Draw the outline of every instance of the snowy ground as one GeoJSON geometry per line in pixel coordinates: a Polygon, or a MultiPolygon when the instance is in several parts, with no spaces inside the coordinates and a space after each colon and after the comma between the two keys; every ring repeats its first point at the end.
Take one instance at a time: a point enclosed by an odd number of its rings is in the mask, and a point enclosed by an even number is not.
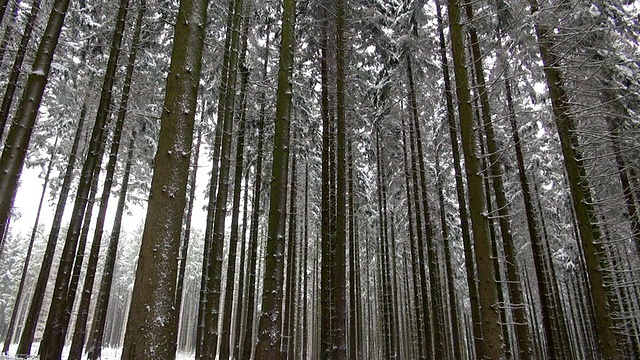
{"type": "MultiPolygon", "coordinates": [[[[101,360],[120,360],[120,357],[122,350],[121,348],[103,348],[102,353],[101,360]]],[[[176,359],[177,360],[191,360],[196,356],[192,353],[178,353],[176,359]]],[[[0,355],[0,360],[12,360],[17,359],[13,356],[0,355]]],[[[69,348],[65,348],[62,358],[66,358],[66,352],[69,348]]],[[[12,346],[9,353],[11,354],[15,351],[15,347],[12,346]]],[[[35,346],[32,348],[34,349],[33,353],[36,354],[37,352],[37,347],[35,346]]],[[[38,359],[38,356],[28,358],[31,359],[38,359]]],[[[83,356],[83,360],[87,358],[83,356]]]]}

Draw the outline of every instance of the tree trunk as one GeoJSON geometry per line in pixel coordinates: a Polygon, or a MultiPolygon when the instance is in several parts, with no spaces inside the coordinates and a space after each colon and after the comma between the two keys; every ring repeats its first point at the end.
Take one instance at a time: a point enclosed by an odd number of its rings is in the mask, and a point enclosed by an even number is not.
{"type": "Polygon", "coordinates": [[[347,282],[346,275],[347,261],[346,257],[347,235],[347,218],[346,155],[346,106],[345,99],[346,83],[345,68],[346,64],[345,57],[346,48],[344,38],[345,15],[344,0],[336,0],[335,4],[336,18],[336,99],[337,111],[336,126],[337,150],[336,159],[337,163],[336,182],[336,232],[333,250],[334,266],[332,273],[332,295],[335,313],[335,321],[333,331],[333,348],[330,358],[338,360],[347,359],[347,321],[348,317],[347,308],[347,282]]]}
{"type": "Polygon", "coordinates": [[[53,166],[57,148],[59,133],[56,133],[56,137],[53,145],[49,162],[45,176],[37,212],[28,247],[25,257],[25,263],[24,263],[16,298],[12,312],[10,321],[8,326],[2,353],[8,355],[9,350],[12,340],[14,330],[18,315],[18,310],[20,307],[25,282],[28,271],[34,244],[38,229],[41,212],[48,186],[49,180],[53,166]]]}
{"type": "Polygon", "coordinates": [[[175,290],[177,275],[177,259],[181,235],[182,221],[186,200],[186,189],[192,144],[194,121],[202,58],[208,0],[181,0],[176,22],[173,49],[161,121],[161,125],[145,225],[124,342],[122,360],[146,360],[176,357],[172,352],[177,328],[175,302],[175,290]]]}
{"type": "MultiPolygon", "coordinates": [[[[251,225],[249,242],[247,251],[249,258],[247,267],[248,271],[247,281],[248,285],[247,298],[248,302],[247,309],[246,326],[243,344],[239,353],[239,358],[246,360],[250,359],[254,345],[253,336],[256,293],[256,286],[257,262],[259,219],[261,212],[261,203],[263,168],[263,156],[264,132],[266,113],[266,95],[264,91],[260,94],[260,107],[257,134],[258,138],[255,174],[253,199],[252,200],[253,206],[251,220],[251,225]]],[[[267,23],[267,37],[265,43],[265,53],[262,74],[263,81],[267,81],[268,73],[270,41],[270,23],[267,23]]]]}
{"type": "MultiPolygon", "coordinates": [[[[55,0],[41,41],[38,48],[17,112],[7,137],[0,161],[0,195],[0,239],[4,238],[7,223],[21,172],[29,145],[31,136],[48,77],[55,49],[56,48],[70,0],[55,0]]],[[[4,243],[0,240],[0,254],[4,243]]]]}
{"type": "Polygon", "coordinates": [[[88,153],[82,168],[79,184],[68,230],[63,249],[56,279],[53,297],[40,349],[40,355],[43,360],[57,358],[61,356],[67,324],[65,320],[65,311],[67,307],[67,295],[71,279],[70,275],[73,265],[81,227],[87,206],[92,180],[96,174],[99,161],[98,155],[103,153],[105,134],[105,127],[111,103],[112,90],[116,72],[118,59],[125,27],[125,23],[129,1],[121,0],[116,20],[116,25],[113,37],[106,71],[101,91],[101,95],[88,153]]]}
{"type": "Polygon", "coordinates": [[[259,326],[259,338],[256,353],[256,358],[270,358],[276,360],[281,359],[284,355],[280,352],[281,338],[281,315],[280,310],[282,303],[283,264],[281,255],[284,251],[284,227],[286,220],[286,210],[288,171],[289,141],[289,127],[291,108],[291,84],[290,80],[293,69],[294,59],[296,0],[283,0],[282,26],[276,106],[274,138],[269,217],[267,233],[266,264],[264,280],[263,306],[259,326]]]}
{"type": "Polygon", "coordinates": [[[2,138],[9,116],[10,109],[14,99],[15,92],[18,86],[18,82],[24,60],[35,22],[40,9],[41,0],[34,0],[31,5],[31,11],[26,20],[25,27],[11,70],[7,83],[0,110],[0,138],[2,138]]]}
{"type": "MultiPolygon", "coordinates": [[[[236,32],[240,33],[241,39],[237,40],[241,42],[239,57],[235,60],[239,69],[232,69],[232,72],[236,73],[240,71],[241,76],[240,93],[238,98],[239,110],[237,120],[239,127],[237,135],[235,174],[233,193],[232,218],[226,282],[225,298],[223,310],[222,334],[226,339],[221,341],[220,358],[233,358],[233,353],[230,354],[231,346],[232,328],[232,312],[235,305],[240,303],[234,302],[234,290],[236,261],[238,244],[245,239],[238,237],[239,229],[239,214],[244,162],[244,148],[246,121],[246,94],[248,83],[249,72],[245,65],[245,60],[247,48],[247,37],[250,18],[248,15],[250,11],[248,4],[246,7],[237,9],[238,13],[238,27],[236,32]]],[[[233,113],[229,114],[233,121],[233,113]]],[[[234,79],[238,76],[234,74],[234,79]]],[[[236,315],[240,315],[239,310],[236,315]]],[[[222,181],[220,187],[222,189],[222,181]]]]}
{"type": "Polygon", "coordinates": [[[48,282],[56,246],[60,231],[64,211],[73,179],[73,175],[75,164],[77,158],[79,145],[83,130],[87,110],[85,101],[82,107],[72,146],[67,163],[63,180],[50,231],[48,240],[34,292],[28,312],[17,351],[17,355],[29,355],[34,337],[48,282]]]}
{"type": "Polygon", "coordinates": [[[467,210],[467,202],[466,198],[461,165],[461,158],[457,136],[457,128],[455,118],[453,100],[453,93],[454,89],[451,83],[444,33],[444,28],[441,10],[440,0],[435,0],[436,6],[440,52],[444,82],[444,93],[446,102],[447,114],[447,123],[449,130],[449,135],[452,148],[454,171],[456,186],[456,192],[459,210],[465,261],[464,259],[470,302],[473,334],[473,347],[478,358],[482,358],[482,333],[480,309],[477,286],[476,271],[473,260],[473,251],[471,242],[469,221],[467,210]]]}
{"type": "Polygon", "coordinates": [[[469,87],[469,80],[464,53],[465,49],[462,27],[459,0],[449,0],[448,6],[456,88],[459,105],[459,114],[464,156],[467,170],[466,174],[468,185],[469,201],[475,249],[475,259],[478,271],[479,284],[478,288],[480,308],[482,316],[482,354],[475,354],[479,358],[485,357],[497,360],[505,358],[504,347],[500,334],[499,314],[496,306],[497,294],[494,279],[490,240],[487,233],[488,225],[488,220],[485,214],[485,201],[483,193],[482,175],[475,140],[473,118],[469,87]]]}
{"type": "Polygon", "coordinates": [[[142,0],[138,12],[135,25],[130,55],[129,55],[117,119],[113,135],[112,143],[100,203],[100,208],[95,227],[93,241],[90,253],[81,300],[75,324],[75,329],[68,359],[80,359],[86,336],[86,326],[91,298],[93,293],[93,286],[99,258],[100,245],[102,240],[105,219],[113,181],[123,129],[126,117],[131,86],[144,14],[146,5],[144,0],[142,0]]]}
{"type": "Polygon", "coordinates": [[[100,289],[96,301],[91,331],[87,343],[87,357],[91,360],[96,360],[100,358],[102,345],[103,341],[108,307],[112,284],[117,251],[120,235],[123,214],[126,202],[126,197],[128,188],[136,137],[134,130],[129,140],[127,158],[121,186],[120,192],[109,243],[105,257],[105,263],[102,275],[100,289]]]}
{"type": "MultiPolygon", "coordinates": [[[[564,87],[564,82],[560,68],[560,60],[552,51],[554,43],[552,32],[538,20],[535,24],[536,34],[550,96],[563,155],[581,240],[580,244],[586,261],[588,279],[594,304],[597,337],[599,350],[605,359],[619,359],[620,355],[617,349],[618,337],[613,330],[615,323],[611,313],[614,308],[613,296],[607,291],[603,271],[606,266],[600,254],[605,254],[604,246],[600,243],[602,236],[595,214],[591,191],[579,146],[575,120],[571,114],[568,96],[564,87]]],[[[529,0],[531,7],[531,12],[535,17],[539,12],[537,0],[529,0]]]]}

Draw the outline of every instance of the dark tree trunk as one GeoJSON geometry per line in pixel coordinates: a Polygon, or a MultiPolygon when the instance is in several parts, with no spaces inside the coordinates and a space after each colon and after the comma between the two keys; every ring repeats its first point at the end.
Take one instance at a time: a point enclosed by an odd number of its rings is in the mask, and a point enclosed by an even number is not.
{"type": "MultiPolygon", "coordinates": [[[[553,31],[544,25],[536,17],[535,29],[547,84],[562,150],[580,237],[579,243],[586,261],[586,265],[591,296],[594,304],[598,349],[607,360],[621,358],[618,349],[619,337],[614,331],[615,321],[611,313],[615,306],[613,298],[605,283],[605,274],[601,269],[607,267],[601,255],[605,253],[601,230],[596,222],[596,210],[593,204],[592,194],[579,145],[576,122],[570,112],[569,99],[565,89],[560,60],[552,51],[554,46],[553,31]]],[[[539,14],[539,8],[536,0],[529,0],[531,12],[534,16],[539,14]]]]}
{"type": "Polygon", "coordinates": [[[459,207],[465,262],[465,267],[470,300],[472,327],[473,331],[473,347],[479,359],[482,355],[482,334],[480,309],[477,286],[477,281],[475,265],[473,261],[473,251],[471,241],[466,198],[461,165],[461,156],[457,137],[458,132],[455,119],[453,100],[453,93],[454,89],[451,83],[444,33],[444,26],[441,11],[440,0],[435,0],[437,13],[440,51],[444,82],[444,93],[446,102],[447,114],[447,122],[452,149],[455,179],[456,181],[456,193],[459,207]]]}
{"type": "Polygon", "coordinates": [[[122,360],[145,360],[175,358],[173,342],[177,328],[175,301],[175,289],[177,278],[178,256],[182,226],[182,220],[186,202],[186,191],[192,146],[194,122],[204,43],[205,28],[207,17],[208,0],[181,0],[176,22],[171,61],[161,121],[161,126],[144,230],[123,348],[122,360]]]}
{"type": "MultiPolygon", "coordinates": [[[[20,175],[28,149],[32,133],[48,77],[55,49],[57,46],[66,13],[70,0],[56,0],[53,5],[46,28],[39,46],[15,117],[7,137],[0,161],[0,195],[0,239],[3,239],[9,217],[9,213],[12,206],[20,175]]],[[[0,253],[4,243],[0,240],[0,253]]],[[[26,349],[27,354],[31,349],[26,349]]]]}
{"type": "MultiPolygon", "coordinates": [[[[136,20],[130,55],[128,59],[122,93],[108,161],[100,203],[99,213],[96,222],[92,246],[90,252],[80,305],[75,323],[75,329],[68,359],[80,359],[86,336],[86,326],[91,298],[93,293],[93,286],[99,258],[100,245],[101,245],[107,209],[121,141],[123,129],[126,117],[131,86],[132,82],[145,7],[145,0],[140,4],[136,20]]],[[[69,299],[69,303],[73,304],[73,299],[69,299]]]]}
{"type": "Polygon", "coordinates": [[[41,212],[48,186],[49,180],[53,166],[57,148],[59,133],[56,133],[56,137],[53,145],[49,162],[47,169],[36,215],[27,251],[25,256],[25,260],[15,301],[7,331],[3,348],[3,354],[8,355],[9,350],[12,340],[14,330],[18,315],[18,309],[20,308],[22,296],[24,290],[24,286],[30,263],[33,247],[38,229],[41,212]]]}
{"type": "MultiPolygon", "coordinates": [[[[10,110],[14,99],[15,92],[18,86],[18,82],[24,60],[35,22],[40,9],[41,0],[34,0],[31,5],[31,11],[26,20],[25,27],[11,70],[7,83],[0,110],[0,137],[1,139],[9,117],[10,110]]],[[[4,13],[4,8],[2,8],[2,13],[4,13]]]]}
{"type": "Polygon", "coordinates": [[[482,322],[482,351],[475,356],[479,358],[485,357],[497,360],[505,357],[503,340],[500,335],[499,313],[496,306],[497,298],[493,266],[491,256],[491,246],[488,234],[488,220],[485,214],[485,200],[483,194],[483,187],[481,170],[475,140],[473,117],[469,85],[469,77],[466,67],[464,37],[461,18],[459,0],[450,0],[448,8],[457,96],[458,96],[460,125],[468,186],[470,212],[474,239],[475,261],[477,266],[479,283],[478,288],[479,299],[482,322]]]}
{"type": "Polygon", "coordinates": [[[284,266],[281,255],[284,251],[284,228],[286,220],[286,211],[289,147],[289,134],[292,92],[290,79],[293,71],[294,57],[296,6],[296,0],[284,0],[283,7],[279,66],[276,105],[271,184],[269,217],[268,221],[262,314],[260,318],[258,341],[256,352],[256,358],[270,358],[275,360],[282,359],[283,355],[280,350],[281,346],[281,326],[282,284],[284,277],[284,266]]]}
{"type": "Polygon", "coordinates": [[[87,357],[91,360],[96,360],[100,358],[105,328],[107,311],[111,290],[117,250],[120,237],[120,232],[125,205],[135,146],[136,135],[134,130],[131,136],[128,146],[127,158],[121,187],[112,230],[109,243],[105,257],[105,263],[102,275],[100,289],[97,296],[91,331],[87,343],[87,357]]]}
{"type": "MultiPolygon", "coordinates": [[[[250,359],[254,345],[253,336],[255,314],[256,287],[257,261],[258,241],[259,219],[261,212],[261,197],[262,191],[264,132],[266,112],[266,93],[263,91],[260,96],[260,107],[257,134],[258,139],[253,198],[252,200],[253,206],[251,220],[250,236],[247,251],[249,260],[247,265],[248,271],[247,284],[248,282],[247,301],[247,315],[245,325],[246,326],[243,344],[239,353],[239,358],[246,360],[250,359]]],[[[262,80],[266,81],[268,77],[268,71],[270,39],[270,24],[267,23],[266,32],[267,34],[263,67],[262,80]]]]}
{"type": "Polygon", "coordinates": [[[116,20],[116,25],[106,70],[102,87],[99,105],[92,133],[90,146],[82,169],[74,206],[57,273],[52,301],[40,348],[40,356],[43,360],[60,358],[64,342],[64,336],[67,326],[65,319],[65,312],[67,305],[71,271],[74,261],[81,227],[83,222],[92,181],[97,172],[99,160],[98,155],[102,154],[104,149],[105,129],[111,103],[113,85],[125,27],[125,23],[129,1],[121,0],[116,20]]]}
{"type": "Polygon", "coordinates": [[[57,242],[59,235],[64,211],[73,179],[73,175],[75,164],[78,154],[78,150],[86,116],[86,101],[82,107],[79,121],[76,130],[72,147],[67,164],[63,180],[50,231],[48,240],[34,292],[25,322],[17,352],[18,355],[29,355],[34,337],[47,286],[57,242]]]}

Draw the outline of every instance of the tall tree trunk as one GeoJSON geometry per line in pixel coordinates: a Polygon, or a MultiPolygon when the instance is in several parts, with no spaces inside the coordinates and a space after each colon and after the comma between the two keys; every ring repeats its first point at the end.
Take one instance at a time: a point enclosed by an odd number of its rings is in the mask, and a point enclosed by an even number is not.
{"type": "Polygon", "coordinates": [[[348,141],[347,166],[348,217],[349,265],[349,359],[357,359],[359,354],[361,354],[362,326],[362,322],[359,316],[361,313],[361,305],[359,299],[361,292],[361,287],[359,281],[359,249],[357,241],[355,218],[355,210],[354,177],[353,173],[355,164],[353,156],[353,147],[351,141],[348,141]]]}
{"type": "Polygon", "coordinates": [[[129,1],[121,0],[116,18],[116,24],[105,74],[101,91],[101,95],[90,143],[89,150],[82,169],[74,206],[56,278],[52,302],[46,324],[40,349],[41,359],[60,358],[66,332],[65,313],[67,306],[67,293],[69,289],[71,270],[73,265],[81,227],[87,207],[89,193],[92,180],[97,171],[97,165],[99,161],[98,155],[103,153],[105,134],[105,126],[108,116],[111,103],[112,92],[124,30],[129,1]]]}
{"type": "Polygon", "coordinates": [[[136,134],[134,129],[129,141],[127,157],[120,192],[109,243],[105,257],[105,263],[102,275],[100,289],[97,296],[91,331],[87,343],[87,357],[91,360],[96,360],[100,358],[106,322],[108,305],[111,292],[117,250],[120,237],[121,224],[125,206],[134,152],[135,148],[136,134]]]}
{"type": "Polygon", "coordinates": [[[77,158],[80,141],[83,131],[87,108],[85,102],[83,104],[66,168],[57,203],[46,248],[44,254],[37,281],[23,329],[17,351],[17,355],[29,355],[34,337],[48,282],[54,255],[59,235],[64,211],[73,179],[73,175],[75,164],[77,158]]]}
{"type": "Polygon", "coordinates": [[[175,357],[175,353],[171,353],[177,329],[175,302],[175,289],[177,277],[177,259],[181,235],[183,213],[186,203],[186,189],[192,144],[194,122],[204,43],[205,26],[207,18],[207,0],[181,0],[175,27],[175,33],[167,87],[161,119],[161,125],[145,225],[124,342],[122,360],[146,360],[175,357]]]}
{"type": "Polygon", "coordinates": [[[451,333],[453,344],[453,359],[462,359],[462,345],[460,335],[460,323],[458,311],[455,283],[455,271],[453,265],[453,259],[451,253],[452,246],[451,241],[449,225],[446,217],[445,198],[443,188],[443,184],[439,159],[439,155],[436,150],[435,161],[437,177],[437,184],[439,206],[441,221],[441,226],[444,242],[443,247],[444,247],[446,278],[447,282],[448,304],[444,307],[451,322],[451,333]]]}
{"type": "MultiPolygon", "coordinates": [[[[607,291],[607,287],[602,269],[606,267],[600,254],[604,254],[605,250],[601,241],[602,235],[596,219],[591,191],[579,146],[579,140],[576,132],[577,126],[575,120],[571,114],[568,96],[564,87],[564,81],[560,67],[560,60],[552,50],[554,45],[553,32],[538,20],[535,24],[536,34],[552,105],[568,178],[581,241],[579,242],[586,261],[587,272],[595,311],[596,331],[599,349],[605,359],[617,359],[621,357],[618,351],[618,335],[614,332],[615,322],[610,312],[615,308],[613,296],[607,291]]],[[[539,8],[536,0],[529,0],[531,12],[535,17],[539,12],[539,8]]]]}
{"type": "Polygon", "coordinates": [[[458,132],[455,119],[453,99],[453,93],[454,89],[451,83],[444,33],[444,28],[441,10],[440,0],[435,0],[436,6],[440,52],[444,82],[444,93],[446,102],[447,114],[447,122],[452,150],[455,180],[456,182],[456,192],[459,210],[465,261],[464,259],[470,302],[473,334],[473,347],[478,358],[482,358],[482,336],[481,317],[476,278],[476,271],[473,260],[473,252],[470,234],[471,234],[467,210],[467,202],[466,198],[461,165],[461,156],[457,136],[458,132]]]}
{"type": "MultiPolygon", "coordinates": [[[[123,129],[126,117],[130,92],[135,66],[143,19],[146,5],[144,0],[142,0],[138,10],[134,31],[131,49],[127,64],[118,114],[112,141],[100,203],[100,207],[95,227],[93,241],[87,267],[81,300],[75,324],[75,329],[68,359],[80,359],[86,336],[86,326],[91,298],[93,293],[93,288],[99,257],[99,253],[102,240],[105,219],[113,181],[123,129]]],[[[72,298],[69,303],[73,303],[72,298]]]]}
{"type": "MultiPolygon", "coordinates": [[[[438,266],[437,251],[435,247],[434,240],[435,235],[428,203],[427,187],[423,149],[421,132],[417,106],[417,97],[413,77],[413,73],[410,56],[407,56],[407,73],[409,85],[409,89],[410,105],[412,113],[414,138],[416,142],[416,152],[414,155],[418,160],[418,171],[420,178],[419,186],[421,193],[422,208],[421,208],[424,219],[424,231],[426,243],[424,247],[419,245],[421,253],[426,249],[429,273],[429,285],[431,301],[431,310],[433,319],[431,323],[433,339],[428,338],[426,339],[428,343],[427,349],[432,348],[434,351],[427,354],[434,354],[436,358],[444,358],[443,350],[444,348],[443,337],[444,331],[438,314],[440,313],[439,309],[441,297],[440,290],[440,278],[438,266]],[[433,348],[429,344],[433,340],[433,348]]],[[[424,308],[425,314],[429,311],[424,308]]]]}
{"type": "Polygon", "coordinates": [[[292,156],[289,208],[289,215],[287,247],[287,280],[285,297],[283,329],[283,341],[282,350],[286,353],[288,358],[293,357],[294,335],[294,329],[296,300],[296,284],[295,275],[297,263],[300,259],[297,259],[297,247],[296,243],[297,239],[296,233],[297,229],[297,212],[296,208],[297,204],[297,155],[295,152],[292,156]]]}
{"type": "Polygon", "coordinates": [[[479,283],[478,289],[480,308],[482,320],[482,354],[475,354],[479,358],[484,357],[497,360],[505,357],[504,346],[500,334],[499,314],[496,306],[497,294],[493,273],[494,271],[491,256],[491,246],[487,231],[488,227],[488,220],[485,214],[485,200],[483,194],[482,176],[477,151],[469,86],[469,79],[466,67],[464,38],[460,13],[460,0],[449,0],[448,7],[456,88],[459,105],[458,107],[463,148],[466,167],[466,175],[468,184],[469,202],[475,249],[475,261],[477,266],[479,283]]]}
{"type": "MultiPolygon", "coordinates": [[[[7,137],[0,161],[0,201],[0,238],[4,240],[4,235],[8,222],[9,214],[17,188],[20,175],[28,149],[31,136],[48,77],[55,49],[56,48],[70,0],[55,0],[44,32],[35,57],[17,112],[7,137]]],[[[2,252],[3,243],[0,239],[0,252],[2,252]]]]}
{"type": "MultiPolygon", "coordinates": [[[[418,255],[418,246],[416,242],[414,231],[414,212],[413,208],[414,202],[412,188],[411,170],[408,153],[411,145],[406,134],[406,125],[404,119],[402,119],[403,152],[405,183],[407,198],[407,212],[411,262],[412,266],[413,285],[414,305],[413,314],[416,324],[416,334],[417,356],[420,360],[424,358],[423,335],[423,330],[420,324],[420,317],[421,293],[418,255]]],[[[416,231],[420,231],[418,224],[416,231]]]]}
{"type": "MultiPolygon", "coordinates": [[[[247,47],[247,35],[249,23],[249,13],[250,9],[248,7],[244,9],[239,9],[243,12],[241,16],[242,28],[242,41],[240,55],[238,62],[240,68],[241,78],[240,93],[238,99],[239,108],[237,141],[235,159],[235,168],[233,192],[232,217],[226,283],[225,296],[222,326],[222,336],[230,338],[221,341],[220,358],[233,358],[231,343],[231,337],[233,332],[232,325],[232,312],[234,307],[238,308],[239,302],[234,302],[233,294],[235,275],[237,247],[245,240],[239,236],[239,220],[240,204],[244,163],[244,157],[246,118],[246,94],[248,83],[249,72],[245,65],[245,59],[247,47]]],[[[236,316],[240,316],[240,311],[236,311],[236,316]]]]}
{"type": "Polygon", "coordinates": [[[333,268],[332,259],[332,250],[334,239],[333,227],[335,222],[333,201],[334,185],[331,168],[333,143],[331,134],[333,126],[330,116],[329,81],[329,36],[330,20],[328,7],[329,3],[325,1],[321,16],[322,27],[321,31],[320,50],[321,97],[322,139],[321,176],[322,181],[321,188],[321,246],[320,251],[322,258],[320,276],[320,340],[319,344],[321,351],[319,356],[328,357],[333,348],[333,325],[334,319],[333,312],[332,281],[331,276],[333,268]]]}
{"type": "Polygon", "coordinates": [[[9,350],[12,340],[14,330],[18,315],[18,310],[20,307],[24,286],[30,263],[33,247],[38,230],[39,222],[42,208],[55,158],[58,143],[59,133],[56,133],[56,137],[52,149],[49,162],[45,176],[38,207],[27,251],[25,257],[25,261],[21,275],[15,302],[12,312],[10,321],[8,326],[2,353],[8,355],[9,350]]]}
{"type": "MultiPolygon", "coordinates": [[[[515,324],[516,336],[520,359],[527,360],[531,358],[531,342],[528,327],[528,321],[526,315],[526,306],[522,292],[516,256],[514,246],[514,240],[511,233],[510,222],[509,206],[505,193],[503,179],[503,172],[499,156],[499,150],[496,143],[493,127],[488,91],[485,80],[482,55],[478,35],[473,25],[469,27],[470,44],[475,76],[480,99],[483,124],[492,177],[492,183],[495,195],[499,224],[506,261],[507,287],[512,305],[512,312],[515,324]]],[[[468,20],[472,24],[474,17],[472,4],[466,0],[465,7],[468,20]]]]}
{"type": "Polygon", "coordinates": [[[557,353],[556,344],[552,330],[552,319],[551,290],[549,282],[549,278],[544,269],[544,245],[538,229],[538,225],[527,174],[524,162],[524,157],[522,149],[522,144],[517,124],[515,110],[511,90],[511,82],[508,70],[505,74],[505,87],[508,109],[508,116],[510,121],[517,161],[519,178],[523,196],[530,241],[533,254],[533,260],[537,281],[537,287],[540,300],[543,329],[547,343],[546,352],[546,356],[551,359],[559,358],[557,353]]]}
{"type": "MultiPolygon", "coordinates": [[[[175,309],[182,309],[184,293],[184,281],[186,273],[188,255],[191,236],[191,226],[197,181],[197,173],[201,143],[202,133],[202,119],[201,123],[197,130],[196,144],[194,145],[192,163],[189,178],[189,194],[182,241],[180,252],[180,258],[176,288],[175,301],[175,309]]],[[[184,319],[179,312],[177,319],[178,324],[189,321],[191,319],[184,319]]],[[[178,338],[176,338],[174,344],[175,348],[172,353],[178,350],[178,338]]],[[[176,331],[176,336],[179,334],[176,331]]]]}
{"type": "Polygon", "coordinates": [[[10,109],[14,99],[15,92],[18,86],[18,82],[24,60],[31,37],[36,19],[40,9],[41,0],[34,0],[31,5],[31,11],[26,20],[24,30],[10,73],[5,90],[0,111],[0,138],[2,138],[9,116],[10,109]]]}
{"type": "Polygon", "coordinates": [[[336,159],[337,163],[336,182],[336,233],[333,251],[334,265],[332,276],[332,295],[335,313],[335,321],[333,331],[333,350],[330,358],[338,360],[347,358],[347,321],[348,317],[347,308],[347,282],[346,275],[347,261],[346,257],[347,235],[347,224],[346,149],[347,145],[346,136],[346,105],[345,101],[346,81],[345,69],[346,63],[345,57],[346,47],[344,38],[345,34],[345,13],[344,0],[336,0],[335,4],[336,18],[336,101],[337,111],[336,126],[337,150],[336,159]]]}
{"type": "MultiPolygon", "coordinates": [[[[244,7],[244,0],[234,0],[232,27],[226,30],[232,33],[230,47],[224,50],[229,52],[228,76],[225,89],[220,89],[225,92],[223,113],[218,115],[218,123],[222,125],[222,138],[220,154],[220,163],[213,228],[209,258],[208,289],[209,293],[206,304],[204,346],[202,355],[204,359],[215,359],[218,341],[221,336],[228,337],[229,334],[218,334],[218,323],[221,301],[225,302],[221,299],[222,277],[222,266],[226,213],[229,188],[229,180],[231,164],[232,137],[234,124],[235,94],[238,62],[241,20],[244,7]]],[[[229,302],[233,300],[233,293],[226,293],[229,302]]],[[[233,277],[226,281],[233,283],[233,277]]],[[[221,357],[227,355],[221,352],[221,357]]],[[[233,262],[235,267],[235,253],[233,262]]],[[[224,350],[228,351],[228,345],[224,350]]],[[[229,340],[224,341],[228,344],[229,340]]]]}
{"type": "Polygon", "coordinates": [[[295,36],[296,0],[284,0],[283,5],[281,41],[277,91],[274,135],[269,217],[267,233],[266,260],[262,313],[260,318],[258,343],[256,351],[256,358],[270,358],[275,360],[282,359],[283,355],[280,351],[281,337],[281,316],[283,271],[282,254],[284,250],[284,227],[286,220],[286,210],[288,171],[289,143],[289,128],[291,109],[292,86],[290,80],[293,71],[295,36]]]}
{"type": "Polygon", "coordinates": [[[217,190],[219,175],[220,154],[222,145],[224,115],[225,111],[229,72],[230,66],[230,53],[229,49],[231,44],[234,9],[236,0],[228,0],[225,41],[224,43],[223,60],[218,88],[217,111],[217,118],[215,126],[212,167],[208,193],[207,215],[205,228],[203,257],[201,275],[201,285],[198,312],[195,358],[199,360],[203,359],[205,348],[205,343],[204,339],[208,331],[217,331],[217,325],[215,330],[207,327],[205,323],[210,304],[209,295],[210,291],[209,287],[211,268],[211,249],[213,245],[213,232],[217,198],[217,190]]]}
{"type": "MultiPolygon", "coordinates": [[[[252,200],[253,206],[251,220],[251,225],[249,242],[247,251],[249,259],[247,267],[248,271],[247,281],[248,285],[247,297],[248,303],[247,308],[246,327],[244,337],[243,345],[240,350],[239,357],[244,360],[250,359],[254,345],[253,336],[256,293],[256,286],[257,262],[259,219],[261,212],[261,197],[262,191],[263,163],[264,132],[266,113],[266,93],[263,91],[260,96],[260,107],[257,133],[258,139],[253,198],[252,200]]],[[[268,70],[270,50],[270,24],[267,22],[264,60],[262,72],[262,78],[265,82],[268,77],[268,70]]]]}

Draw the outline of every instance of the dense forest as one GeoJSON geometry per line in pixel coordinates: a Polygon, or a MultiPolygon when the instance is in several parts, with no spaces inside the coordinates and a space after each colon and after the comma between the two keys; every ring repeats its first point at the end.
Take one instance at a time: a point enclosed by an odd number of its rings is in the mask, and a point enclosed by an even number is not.
{"type": "Polygon", "coordinates": [[[0,338],[3,357],[12,358],[157,360],[162,359],[640,359],[640,71],[640,3],[625,0],[0,0],[0,144],[0,338]]]}

